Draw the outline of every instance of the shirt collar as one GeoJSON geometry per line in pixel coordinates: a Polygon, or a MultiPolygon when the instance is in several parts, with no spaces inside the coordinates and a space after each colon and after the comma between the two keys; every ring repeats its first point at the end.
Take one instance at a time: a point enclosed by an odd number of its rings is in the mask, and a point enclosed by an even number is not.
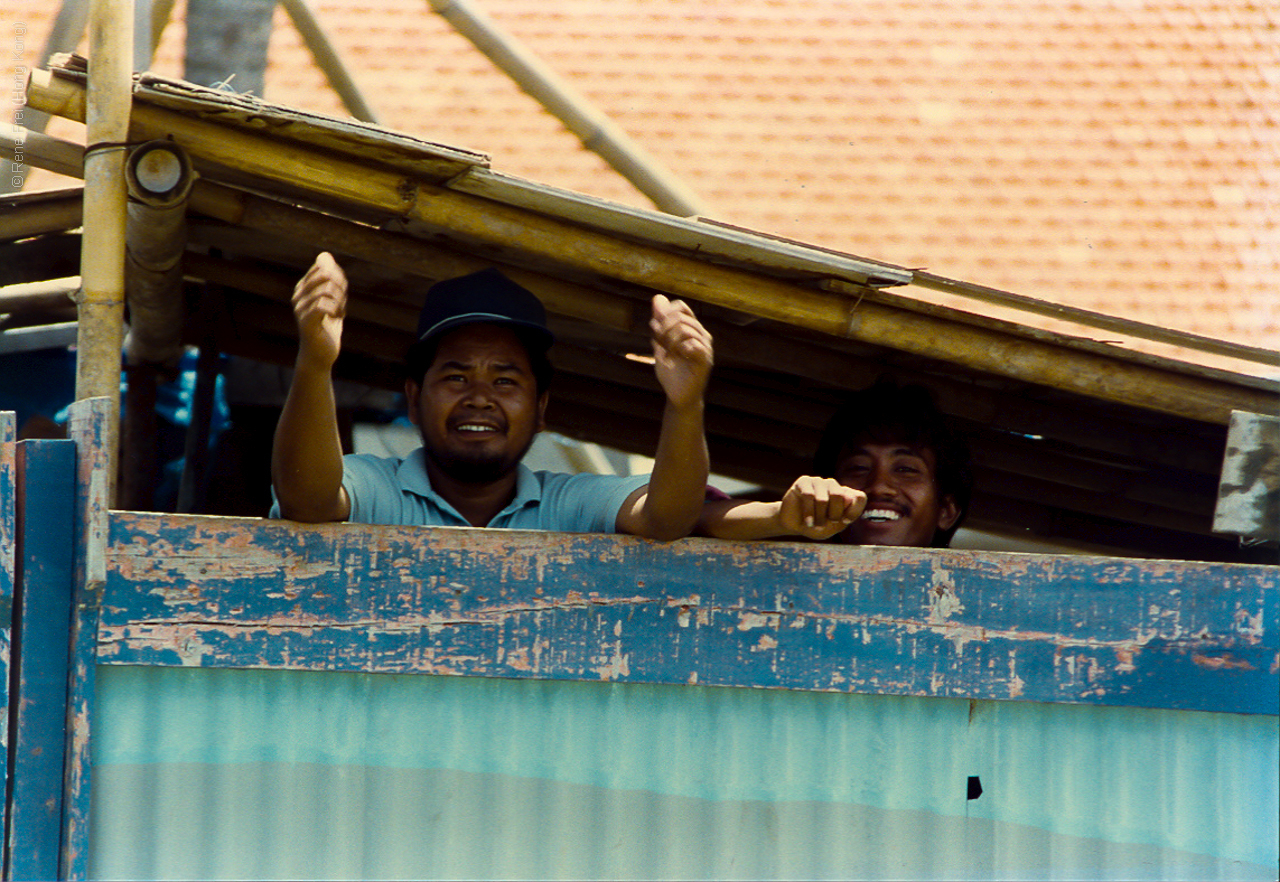
{"type": "MultiPolygon", "coordinates": [[[[432,486],[425,465],[425,450],[419,447],[401,462],[397,469],[397,477],[404,489],[429,500],[438,508],[456,518],[460,524],[467,524],[466,519],[461,516],[451,504],[437,493],[432,486]]],[[[526,506],[539,504],[543,487],[534,473],[522,463],[518,463],[516,491],[513,500],[496,515],[491,523],[526,506]]]]}

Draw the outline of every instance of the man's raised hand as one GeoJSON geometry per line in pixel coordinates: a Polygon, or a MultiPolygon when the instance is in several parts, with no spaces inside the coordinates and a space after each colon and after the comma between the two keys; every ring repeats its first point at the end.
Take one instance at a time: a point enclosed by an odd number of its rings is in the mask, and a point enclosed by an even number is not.
{"type": "Polygon", "coordinates": [[[650,325],[657,378],[672,405],[679,409],[701,403],[713,364],[712,338],[686,303],[657,294],[653,298],[650,325]]]}
{"type": "Polygon", "coordinates": [[[292,297],[293,309],[299,332],[299,360],[306,359],[317,365],[332,366],[340,352],[342,328],[347,306],[347,278],[333,256],[323,251],[295,287],[292,297]]]}

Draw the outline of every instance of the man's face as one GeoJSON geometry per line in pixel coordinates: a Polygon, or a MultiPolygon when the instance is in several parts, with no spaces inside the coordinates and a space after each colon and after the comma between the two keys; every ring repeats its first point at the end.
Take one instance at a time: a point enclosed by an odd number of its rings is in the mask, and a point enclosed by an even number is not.
{"type": "Polygon", "coordinates": [[[444,474],[462,483],[488,483],[509,475],[524,456],[537,432],[543,428],[547,396],[538,394],[527,351],[513,330],[498,325],[470,324],[449,333],[442,340],[420,386],[410,380],[405,385],[410,420],[419,428],[429,461],[444,474]]]}
{"type": "Polygon", "coordinates": [[[846,450],[838,462],[835,477],[840,483],[867,493],[868,501],[862,517],[849,526],[841,535],[841,541],[856,544],[931,547],[935,531],[955,525],[960,513],[951,496],[940,497],[936,477],[936,457],[932,449],[893,443],[857,443],[846,450]]]}

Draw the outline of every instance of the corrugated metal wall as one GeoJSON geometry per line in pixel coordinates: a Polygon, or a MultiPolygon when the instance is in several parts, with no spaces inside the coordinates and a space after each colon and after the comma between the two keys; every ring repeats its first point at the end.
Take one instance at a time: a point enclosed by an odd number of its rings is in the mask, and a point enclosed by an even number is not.
{"type": "Polygon", "coordinates": [[[1017,878],[1276,878],[1280,859],[1280,718],[1097,707],[752,690],[438,677],[119,667],[99,667],[94,736],[92,874],[102,878],[1017,878]],[[982,796],[967,799],[972,776],[981,782],[982,796]]]}

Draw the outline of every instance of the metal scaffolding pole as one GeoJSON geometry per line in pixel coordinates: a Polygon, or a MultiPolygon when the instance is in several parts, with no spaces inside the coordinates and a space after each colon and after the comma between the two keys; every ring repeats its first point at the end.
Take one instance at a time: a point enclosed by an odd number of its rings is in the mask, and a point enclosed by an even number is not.
{"type": "Polygon", "coordinates": [[[663,211],[685,218],[706,213],[695,193],[651,156],[615,123],[595,108],[529,51],[466,0],[428,0],[430,7],[559,120],[590,150],[600,156],[663,211]]]}

